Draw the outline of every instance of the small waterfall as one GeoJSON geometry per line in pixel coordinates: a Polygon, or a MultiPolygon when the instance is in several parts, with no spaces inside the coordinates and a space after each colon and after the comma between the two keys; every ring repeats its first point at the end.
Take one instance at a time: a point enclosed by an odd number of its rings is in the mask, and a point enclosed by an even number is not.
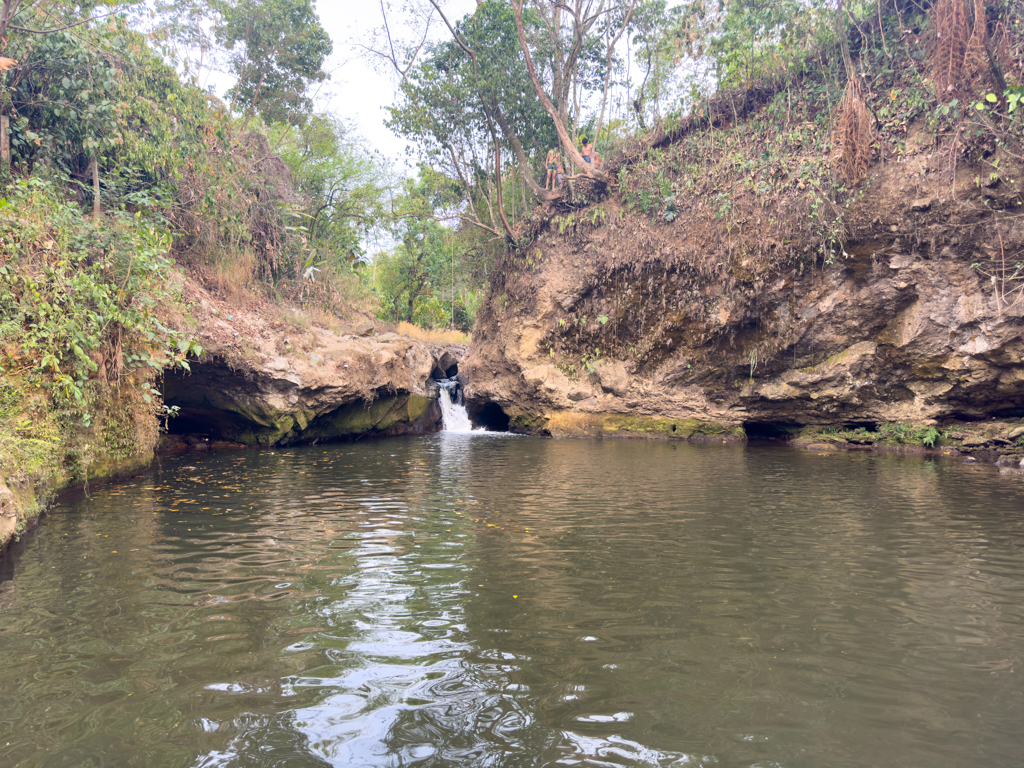
{"type": "Polygon", "coordinates": [[[443,425],[443,432],[469,433],[474,431],[473,427],[466,410],[462,403],[461,390],[456,380],[452,379],[434,380],[439,389],[439,400],[442,411],[443,425]]]}

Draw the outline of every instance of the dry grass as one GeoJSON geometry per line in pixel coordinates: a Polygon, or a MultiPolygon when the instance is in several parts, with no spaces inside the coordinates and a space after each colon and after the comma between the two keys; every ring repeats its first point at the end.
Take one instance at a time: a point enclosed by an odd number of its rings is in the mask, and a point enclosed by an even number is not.
{"type": "Polygon", "coordinates": [[[446,345],[457,344],[468,345],[471,340],[471,335],[454,330],[440,329],[425,329],[403,321],[398,324],[397,329],[398,333],[418,340],[446,345]]]}
{"type": "Polygon", "coordinates": [[[832,143],[836,149],[839,171],[848,183],[854,183],[866,173],[871,159],[872,145],[874,138],[874,119],[868,110],[859,78],[855,76],[849,79],[843,98],[840,104],[833,130],[832,143]]]}
{"type": "Polygon", "coordinates": [[[223,299],[239,307],[247,306],[253,292],[255,263],[252,253],[246,249],[218,259],[206,272],[206,281],[213,290],[223,299]]]}

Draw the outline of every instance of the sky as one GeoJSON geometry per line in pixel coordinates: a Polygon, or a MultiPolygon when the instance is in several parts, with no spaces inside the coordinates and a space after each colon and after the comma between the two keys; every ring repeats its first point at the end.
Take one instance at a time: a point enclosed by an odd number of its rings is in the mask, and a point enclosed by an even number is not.
{"type": "MultiPolygon", "coordinates": [[[[365,51],[361,46],[372,46],[375,30],[383,26],[383,18],[380,0],[319,0],[316,5],[323,25],[334,43],[334,51],[326,67],[332,77],[321,90],[318,99],[319,107],[340,117],[351,120],[359,134],[374,148],[392,160],[400,168],[406,168],[405,150],[408,143],[393,134],[383,124],[386,117],[386,108],[396,101],[398,78],[390,69],[391,65],[365,51]]],[[[440,4],[449,20],[453,22],[476,9],[476,0],[448,0],[440,4]]],[[[389,12],[388,20],[393,37],[410,38],[413,34],[411,26],[402,22],[407,16],[399,9],[389,12]]],[[[431,40],[445,39],[450,33],[435,15],[431,31],[431,40]]]]}

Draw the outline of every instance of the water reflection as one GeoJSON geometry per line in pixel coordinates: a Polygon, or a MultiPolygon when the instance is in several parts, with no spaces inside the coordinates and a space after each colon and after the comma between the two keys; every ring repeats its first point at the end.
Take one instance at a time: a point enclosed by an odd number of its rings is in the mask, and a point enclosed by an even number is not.
{"type": "Polygon", "coordinates": [[[497,436],[440,435],[426,438],[168,461],[141,480],[70,502],[3,564],[0,586],[0,760],[4,765],[287,766],[600,766],[785,765],[1011,766],[1019,763],[1024,639],[1022,484],[978,468],[860,454],[823,456],[757,447],[551,441],[497,436]]]}

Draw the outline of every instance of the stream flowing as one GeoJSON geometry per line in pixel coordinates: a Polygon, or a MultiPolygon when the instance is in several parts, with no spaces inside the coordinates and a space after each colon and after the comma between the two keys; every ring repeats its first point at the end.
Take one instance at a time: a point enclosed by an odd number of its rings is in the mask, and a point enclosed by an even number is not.
{"type": "Polygon", "coordinates": [[[865,453],[820,455],[776,446],[697,445],[636,441],[573,441],[446,433],[385,441],[165,458],[137,478],[65,498],[0,564],[0,766],[286,767],[327,766],[709,766],[963,768],[1020,766],[1024,746],[1024,483],[985,467],[865,453]]]}

